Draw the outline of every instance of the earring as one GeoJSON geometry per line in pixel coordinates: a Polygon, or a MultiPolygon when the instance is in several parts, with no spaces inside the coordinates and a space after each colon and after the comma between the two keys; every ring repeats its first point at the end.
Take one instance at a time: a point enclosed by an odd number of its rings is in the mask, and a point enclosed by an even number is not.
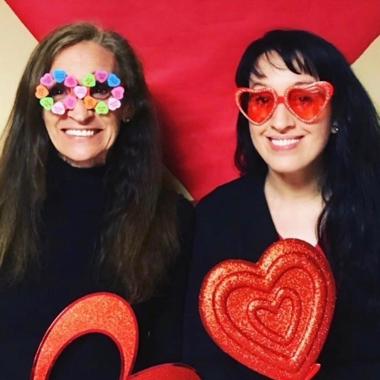
{"type": "Polygon", "coordinates": [[[339,131],[338,123],[339,122],[335,121],[332,123],[331,132],[333,134],[337,134],[339,131]]]}
{"type": "Polygon", "coordinates": [[[122,122],[127,124],[128,123],[131,121],[131,116],[132,116],[130,111],[127,105],[123,110],[122,113],[121,118],[122,122]]]}

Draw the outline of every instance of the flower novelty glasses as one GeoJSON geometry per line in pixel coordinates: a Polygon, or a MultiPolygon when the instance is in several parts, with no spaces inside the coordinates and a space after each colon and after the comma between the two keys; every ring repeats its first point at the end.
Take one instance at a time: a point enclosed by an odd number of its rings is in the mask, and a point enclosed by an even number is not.
{"type": "Polygon", "coordinates": [[[266,87],[262,88],[239,88],[236,93],[235,97],[237,106],[243,115],[254,125],[261,125],[270,119],[279,103],[283,103],[290,112],[300,120],[306,123],[312,123],[319,116],[330,100],[334,91],[333,86],[328,82],[320,81],[305,85],[295,85],[288,88],[285,92],[283,96],[279,96],[273,88],[266,87]]]}
{"type": "Polygon", "coordinates": [[[78,100],[82,100],[86,109],[93,110],[98,114],[106,114],[110,111],[113,111],[121,107],[121,100],[123,99],[125,90],[119,78],[116,74],[100,70],[87,74],[80,82],[73,76],[68,74],[63,70],[55,70],[51,73],[45,73],[40,79],[40,83],[36,88],[35,95],[40,101],[41,106],[46,110],[50,111],[58,115],[62,115],[68,110],[73,110],[78,100]]]}

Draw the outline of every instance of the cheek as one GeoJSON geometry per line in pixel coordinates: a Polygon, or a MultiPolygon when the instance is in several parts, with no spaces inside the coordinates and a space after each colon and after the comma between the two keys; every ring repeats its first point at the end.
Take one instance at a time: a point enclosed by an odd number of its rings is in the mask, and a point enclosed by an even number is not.
{"type": "Polygon", "coordinates": [[[51,117],[50,112],[49,112],[45,110],[42,113],[42,118],[44,122],[46,128],[48,128],[51,123],[51,117]]]}
{"type": "Polygon", "coordinates": [[[44,110],[42,114],[42,118],[45,125],[45,127],[49,133],[54,130],[55,127],[59,119],[60,118],[56,115],[55,115],[49,111],[44,110]]]}
{"type": "Polygon", "coordinates": [[[321,133],[325,136],[329,136],[331,132],[331,129],[332,123],[331,119],[332,111],[330,103],[324,111],[320,120],[320,125],[321,133]]]}
{"type": "Polygon", "coordinates": [[[120,129],[120,125],[121,119],[118,114],[110,114],[107,122],[107,126],[106,126],[109,138],[110,144],[113,144],[117,137],[119,133],[120,129]]]}
{"type": "Polygon", "coordinates": [[[325,132],[321,139],[321,153],[323,153],[324,152],[329,141],[331,137],[331,135],[330,126],[325,132]]]}
{"type": "Polygon", "coordinates": [[[261,127],[263,126],[258,126],[250,124],[249,127],[249,131],[252,143],[256,150],[260,150],[260,145],[261,139],[263,139],[262,133],[264,132],[265,128],[261,127]]]}
{"type": "Polygon", "coordinates": [[[314,126],[316,127],[318,132],[319,138],[322,144],[326,145],[327,143],[331,137],[331,113],[329,109],[325,116],[318,125],[314,126]]]}

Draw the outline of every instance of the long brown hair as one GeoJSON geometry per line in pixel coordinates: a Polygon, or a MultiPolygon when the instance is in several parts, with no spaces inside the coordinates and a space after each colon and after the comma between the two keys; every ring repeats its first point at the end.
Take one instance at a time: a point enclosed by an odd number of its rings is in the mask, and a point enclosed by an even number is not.
{"type": "Polygon", "coordinates": [[[107,200],[99,247],[100,261],[124,289],[127,298],[132,302],[142,301],[150,297],[163,279],[178,250],[175,194],[164,188],[157,122],[141,65],[128,42],[117,33],[103,30],[91,24],[79,23],[62,27],[48,35],[33,51],[19,84],[14,105],[5,130],[6,138],[0,163],[0,269],[11,282],[22,279],[28,271],[30,263],[37,262],[40,243],[41,214],[46,196],[46,166],[49,150],[52,146],[43,123],[41,108],[34,96],[35,87],[43,73],[48,72],[56,55],[63,49],[83,41],[93,41],[112,52],[118,64],[118,73],[127,89],[127,100],[132,120],[123,121],[117,139],[108,154],[105,182],[107,200]]]}

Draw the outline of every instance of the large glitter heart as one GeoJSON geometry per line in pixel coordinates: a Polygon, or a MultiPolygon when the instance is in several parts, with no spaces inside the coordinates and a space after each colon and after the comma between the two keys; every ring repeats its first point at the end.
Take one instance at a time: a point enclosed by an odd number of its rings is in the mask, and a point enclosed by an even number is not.
{"type": "Polygon", "coordinates": [[[218,346],[237,361],[255,371],[276,380],[303,380],[312,378],[319,369],[320,365],[315,363],[326,339],[335,307],[335,282],[329,265],[322,251],[302,241],[295,239],[285,239],[275,243],[268,248],[256,264],[241,260],[228,260],[220,263],[208,273],[202,285],[199,304],[202,321],[208,333],[218,346]]]}
{"type": "Polygon", "coordinates": [[[46,333],[38,350],[35,358],[31,376],[31,380],[47,380],[52,369],[61,352],[73,341],[81,336],[91,333],[99,333],[109,336],[115,343],[119,349],[122,361],[120,380],[201,380],[195,371],[189,367],[181,364],[163,364],[142,371],[133,375],[130,375],[136,357],[138,345],[138,331],[137,322],[133,311],[129,304],[122,298],[114,294],[105,292],[87,295],[68,306],[54,321],[46,333]]]}

